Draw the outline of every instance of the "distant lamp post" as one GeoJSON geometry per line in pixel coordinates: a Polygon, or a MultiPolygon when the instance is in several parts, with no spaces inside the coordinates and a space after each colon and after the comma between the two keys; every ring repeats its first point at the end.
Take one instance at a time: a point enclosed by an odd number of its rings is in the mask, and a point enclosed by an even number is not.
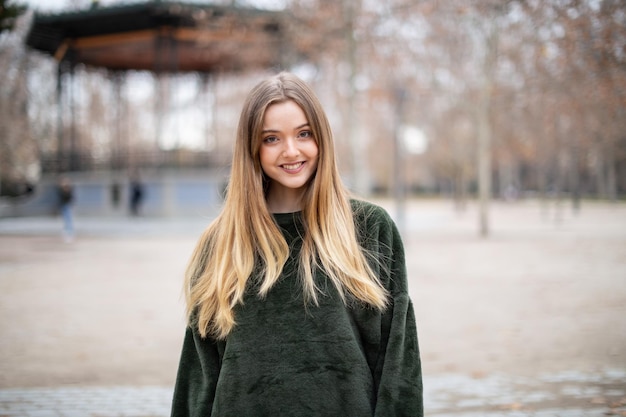
{"type": "Polygon", "coordinates": [[[396,199],[398,207],[398,221],[401,232],[405,232],[406,224],[405,202],[407,186],[406,181],[406,171],[407,167],[404,161],[407,156],[421,155],[425,153],[428,147],[428,140],[426,135],[423,130],[415,126],[401,124],[398,129],[398,139],[402,154],[399,158],[399,171],[396,180],[398,184],[397,189],[396,199]]]}

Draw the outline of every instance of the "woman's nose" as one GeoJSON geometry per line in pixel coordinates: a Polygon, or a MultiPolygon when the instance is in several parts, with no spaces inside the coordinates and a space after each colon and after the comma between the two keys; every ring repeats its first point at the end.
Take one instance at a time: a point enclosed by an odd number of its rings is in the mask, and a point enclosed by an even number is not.
{"type": "Polygon", "coordinates": [[[297,156],[299,153],[299,151],[296,140],[292,138],[288,138],[284,143],[283,155],[288,156],[297,156]]]}

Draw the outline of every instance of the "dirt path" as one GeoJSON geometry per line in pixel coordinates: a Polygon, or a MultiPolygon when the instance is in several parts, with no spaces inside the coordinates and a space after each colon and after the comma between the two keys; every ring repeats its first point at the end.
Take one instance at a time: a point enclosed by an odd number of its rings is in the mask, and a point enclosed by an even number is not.
{"type": "Polygon", "coordinates": [[[584,208],[582,213],[555,223],[550,213],[542,216],[538,206],[528,204],[516,206],[498,205],[493,212],[492,236],[487,240],[476,237],[473,209],[461,216],[435,206],[431,207],[431,229],[425,224],[409,225],[407,250],[412,281],[412,293],[421,335],[425,371],[433,373],[451,372],[480,376],[498,373],[529,376],[573,370],[590,373],[616,368],[626,371],[626,207],[595,205],[584,208]]]}

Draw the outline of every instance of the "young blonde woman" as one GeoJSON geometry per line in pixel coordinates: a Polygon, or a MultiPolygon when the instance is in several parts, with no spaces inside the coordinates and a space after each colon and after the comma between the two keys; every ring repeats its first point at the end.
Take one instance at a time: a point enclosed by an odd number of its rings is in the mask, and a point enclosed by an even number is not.
{"type": "Polygon", "coordinates": [[[258,84],[249,94],[242,109],[233,156],[231,175],[223,210],[199,239],[186,271],[185,291],[189,321],[182,349],[171,416],[246,416],[419,417],[423,415],[421,367],[413,308],[408,293],[403,244],[390,215],[376,205],[350,198],[341,182],[335,160],[332,133],[324,111],[311,88],[293,74],[281,73],[258,84]]]}

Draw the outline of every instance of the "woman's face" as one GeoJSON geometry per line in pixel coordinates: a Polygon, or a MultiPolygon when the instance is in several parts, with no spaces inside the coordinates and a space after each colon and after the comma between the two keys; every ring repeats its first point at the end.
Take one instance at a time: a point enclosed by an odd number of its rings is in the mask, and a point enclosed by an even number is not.
{"type": "Polygon", "coordinates": [[[305,190],[308,182],[316,172],[318,161],[318,146],[316,140],[313,136],[309,123],[303,111],[294,101],[290,100],[270,105],[266,110],[261,134],[260,163],[263,171],[270,181],[268,193],[268,202],[272,199],[292,199],[292,202],[298,202],[305,190]]]}

